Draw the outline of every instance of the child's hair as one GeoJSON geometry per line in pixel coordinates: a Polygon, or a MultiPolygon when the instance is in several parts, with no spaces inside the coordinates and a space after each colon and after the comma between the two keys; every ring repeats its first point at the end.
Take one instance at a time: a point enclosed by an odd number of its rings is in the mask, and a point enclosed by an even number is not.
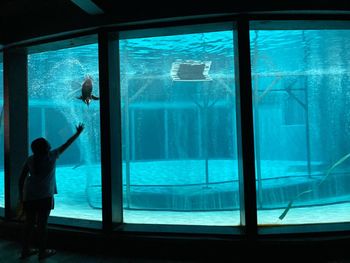
{"type": "Polygon", "coordinates": [[[49,152],[51,148],[51,147],[48,141],[44,138],[40,137],[32,141],[31,146],[32,151],[34,155],[43,155],[49,152]]]}
{"type": "Polygon", "coordinates": [[[38,171],[40,162],[45,155],[50,151],[51,147],[48,141],[44,138],[40,137],[32,141],[31,146],[32,151],[34,155],[34,161],[33,166],[34,171],[38,171]]]}

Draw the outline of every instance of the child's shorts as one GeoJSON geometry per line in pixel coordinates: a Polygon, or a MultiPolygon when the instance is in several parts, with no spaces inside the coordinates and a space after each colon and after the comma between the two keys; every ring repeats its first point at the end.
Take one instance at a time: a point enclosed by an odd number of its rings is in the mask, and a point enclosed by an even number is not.
{"type": "Polygon", "coordinates": [[[40,199],[36,200],[25,201],[23,202],[23,206],[24,210],[38,211],[39,210],[49,210],[54,209],[54,199],[53,197],[49,197],[49,198],[40,199]]]}

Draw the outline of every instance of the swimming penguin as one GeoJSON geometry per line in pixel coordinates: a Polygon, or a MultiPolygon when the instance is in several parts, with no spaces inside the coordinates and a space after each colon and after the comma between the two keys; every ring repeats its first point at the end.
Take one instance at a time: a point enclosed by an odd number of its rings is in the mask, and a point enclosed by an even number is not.
{"type": "Polygon", "coordinates": [[[79,98],[78,96],[77,99],[81,99],[88,107],[91,101],[92,100],[99,100],[99,98],[93,95],[92,94],[92,90],[93,86],[92,84],[92,80],[91,76],[87,76],[89,77],[86,77],[82,85],[82,94],[79,98]]]}

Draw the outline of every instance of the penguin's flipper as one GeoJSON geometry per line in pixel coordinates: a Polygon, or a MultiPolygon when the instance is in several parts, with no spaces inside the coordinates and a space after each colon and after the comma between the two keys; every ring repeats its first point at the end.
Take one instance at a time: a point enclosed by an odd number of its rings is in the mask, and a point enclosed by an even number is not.
{"type": "Polygon", "coordinates": [[[91,95],[91,98],[94,100],[99,100],[99,97],[97,97],[93,95],[91,95]]]}
{"type": "Polygon", "coordinates": [[[80,97],[76,97],[76,98],[81,100],[82,99],[84,98],[81,96],[80,97]]]}

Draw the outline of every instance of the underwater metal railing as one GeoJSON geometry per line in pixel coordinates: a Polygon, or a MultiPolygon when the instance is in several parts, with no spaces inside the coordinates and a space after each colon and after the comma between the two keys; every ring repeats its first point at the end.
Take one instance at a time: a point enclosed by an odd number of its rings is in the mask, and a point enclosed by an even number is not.
{"type": "MultiPolygon", "coordinates": [[[[271,178],[267,178],[263,179],[263,192],[262,196],[264,204],[264,209],[279,209],[284,208],[289,201],[303,191],[318,184],[325,176],[321,172],[317,174],[313,174],[312,178],[308,178],[308,174],[282,176],[271,178]],[[274,181],[281,181],[277,185],[274,181]],[[272,185],[267,185],[270,181],[272,185]],[[287,180],[292,180],[287,183],[287,180]]],[[[349,202],[350,200],[345,196],[350,196],[350,192],[346,188],[341,186],[350,184],[350,178],[347,173],[340,172],[334,173],[333,184],[325,184],[323,188],[317,191],[301,200],[295,207],[314,206],[349,202]]],[[[149,189],[153,188],[162,189],[171,188],[172,190],[176,189],[193,187],[203,189],[202,194],[206,192],[208,197],[214,194],[222,194],[223,199],[228,196],[230,197],[229,201],[233,203],[232,197],[238,197],[238,187],[235,189],[230,187],[225,189],[213,188],[216,186],[223,186],[238,183],[238,180],[228,180],[219,182],[210,182],[208,186],[205,182],[201,183],[174,185],[130,185],[130,188],[149,189]]],[[[89,189],[103,188],[100,184],[89,185],[87,191],[87,201],[90,207],[94,209],[102,209],[102,207],[97,205],[96,198],[90,194],[89,189]]],[[[137,207],[132,205],[124,209],[142,210],[181,211],[187,211],[190,209],[168,209],[152,207],[137,207]]],[[[194,210],[197,211],[223,211],[239,209],[233,205],[229,207],[204,210],[194,210]]],[[[157,192],[149,191],[150,196],[154,198],[153,196],[165,198],[165,193],[161,191],[157,192]]],[[[142,198],[138,201],[144,201],[145,196],[143,191],[140,195],[142,198]]],[[[169,192],[169,196],[172,196],[172,192],[169,192]]],[[[122,185],[125,189],[126,184],[122,185]]],[[[186,195],[181,196],[186,198],[186,195]]]]}
{"type": "MultiPolygon", "coordinates": [[[[136,185],[132,184],[131,183],[130,188],[134,187],[137,188],[149,188],[153,187],[164,188],[174,188],[191,187],[200,186],[204,188],[202,189],[208,189],[207,185],[208,186],[223,184],[232,183],[238,182],[238,180],[229,180],[227,181],[218,182],[214,182],[207,184],[206,182],[200,183],[187,184],[169,185],[159,185],[161,184],[155,185],[149,185],[151,184],[143,185],[136,185]]],[[[102,190],[102,185],[100,185],[95,184],[87,187],[87,200],[90,207],[94,209],[102,209],[102,207],[99,207],[93,204],[92,198],[90,196],[88,192],[88,188],[101,188],[102,190]]],[[[123,188],[127,186],[127,184],[123,184],[123,188]]]]}

